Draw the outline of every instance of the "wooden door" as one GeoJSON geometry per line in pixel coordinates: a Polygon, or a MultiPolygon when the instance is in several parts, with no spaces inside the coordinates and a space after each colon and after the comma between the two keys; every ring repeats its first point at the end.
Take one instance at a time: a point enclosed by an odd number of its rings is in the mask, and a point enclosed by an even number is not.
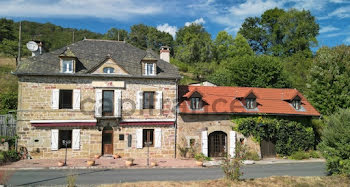
{"type": "Polygon", "coordinates": [[[208,139],[209,147],[209,156],[212,157],[223,157],[225,156],[227,151],[226,148],[227,141],[227,137],[226,133],[219,131],[217,131],[210,134],[208,139]]]}
{"type": "Polygon", "coordinates": [[[260,145],[261,150],[261,154],[263,158],[270,157],[274,157],[276,156],[275,145],[270,141],[262,140],[261,143],[261,147],[260,145]]]}
{"type": "Polygon", "coordinates": [[[103,130],[102,137],[102,150],[103,154],[113,154],[113,130],[103,130]]]}

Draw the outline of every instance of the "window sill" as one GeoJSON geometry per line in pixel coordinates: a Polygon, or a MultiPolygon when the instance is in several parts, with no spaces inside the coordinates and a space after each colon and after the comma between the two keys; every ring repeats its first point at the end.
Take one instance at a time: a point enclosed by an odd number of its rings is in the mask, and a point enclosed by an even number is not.
{"type": "Polygon", "coordinates": [[[95,116],[95,118],[102,119],[114,119],[121,118],[121,116],[97,116],[99,117],[95,116]]]}

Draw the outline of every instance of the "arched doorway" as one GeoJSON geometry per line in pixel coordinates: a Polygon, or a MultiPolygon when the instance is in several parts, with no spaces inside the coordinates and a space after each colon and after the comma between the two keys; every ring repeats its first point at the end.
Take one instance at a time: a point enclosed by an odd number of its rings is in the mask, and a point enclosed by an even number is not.
{"type": "Polygon", "coordinates": [[[215,131],[211,133],[210,133],[208,137],[208,149],[209,157],[222,157],[226,156],[227,150],[227,135],[225,132],[219,131],[215,131]]]}
{"type": "Polygon", "coordinates": [[[106,127],[105,126],[102,132],[102,152],[104,155],[109,154],[113,154],[113,128],[109,126],[106,127]]]}

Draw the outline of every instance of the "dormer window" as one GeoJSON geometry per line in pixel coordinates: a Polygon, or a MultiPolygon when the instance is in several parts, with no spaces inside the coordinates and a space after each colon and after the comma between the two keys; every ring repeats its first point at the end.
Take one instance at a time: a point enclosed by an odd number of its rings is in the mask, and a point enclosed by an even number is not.
{"type": "Polygon", "coordinates": [[[201,98],[197,97],[192,97],[191,100],[191,108],[192,110],[196,110],[201,109],[201,98]]]}
{"type": "Polygon", "coordinates": [[[156,73],[155,63],[145,63],[145,70],[144,68],[145,75],[155,75],[156,74],[155,71],[156,73]]]}
{"type": "Polygon", "coordinates": [[[114,73],[114,68],[110,67],[105,67],[103,70],[104,73],[109,74],[114,73]]]}
{"type": "Polygon", "coordinates": [[[256,108],[256,99],[254,98],[247,98],[246,101],[246,108],[248,109],[252,109],[256,108]]]}
{"type": "Polygon", "coordinates": [[[73,60],[62,60],[62,73],[73,73],[73,60]]]}
{"type": "Polygon", "coordinates": [[[292,100],[292,105],[296,110],[300,110],[301,108],[301,100],[298,96],[292,100]]]}

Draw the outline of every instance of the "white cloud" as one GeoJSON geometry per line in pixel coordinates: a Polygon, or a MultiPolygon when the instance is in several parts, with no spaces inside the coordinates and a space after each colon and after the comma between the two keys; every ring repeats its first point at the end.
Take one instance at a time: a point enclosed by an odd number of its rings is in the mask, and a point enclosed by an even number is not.
{"type": "Polygon", "coordinates": [[[344,40],[344,44],[345,43],[350,45],[350,36],[348,37],[344,40]]]}
{"type": "Polygon", "coordinates": [[[185,26],[188,26],[192,24],[205,24],[205,20],[201,17],[202,18],[197,19],[192,22],[187,22],[186,21],[185,26]]]}
{"type": "Polygon", "coordinates": [[[230,13],[236,16],[240,16],[245,17],[250,16],[259,15],[265,11],[265,10],[281,6],[281,1],[277,1],[269,0],[265,1],[261,0],[247,0],[246,2],[236,6],[232,6],[229,10],[230,13]]]}
{"type": "Polygon", "coordinates": [[[335,31],[340,30],[340,29],[333,26],[324,26],[326,27],[321,27],[320,31],[318,32],[322,33],[325,33],[335,31]]]}
{"type": "Polygon", "coordinates": [[[328,0],[332,3],[350,3],[348,0],[328,0]]]}
{"type": "Polygon", "coordinates": [[[73,18],[77,16],[82,16],[104,18],[109,18],[119,20],[123,20],[127,21],[126,18],[128,18],[139,15],[151,15],[158,14],[162,12],[162,6],[155,2],[151,3],[136,2],[125,0],[57,0],[53,2],[45,0],[2,0],[0,3],[0,16],[4,16],[23,17],[61,17],[61,16],[73,18]]]}
{"type": "Polygon", "coordinates": [[[167,23],[166,23],[162,25],[158,25],[157,28],[156,26],[157,30],[164,32],[166,32],[170,34],[175,38],[176,33],[178,29],[176,26],[171,26],[167,23]]]}
{"type": "Polygon", "coordinates": [[[335,16],[339,18],[346,18],[350,17],[350,6],[343,6],[345,7],[341,7],[335,10],[329,14],[327,15],[330,17],[335,16]]]}

